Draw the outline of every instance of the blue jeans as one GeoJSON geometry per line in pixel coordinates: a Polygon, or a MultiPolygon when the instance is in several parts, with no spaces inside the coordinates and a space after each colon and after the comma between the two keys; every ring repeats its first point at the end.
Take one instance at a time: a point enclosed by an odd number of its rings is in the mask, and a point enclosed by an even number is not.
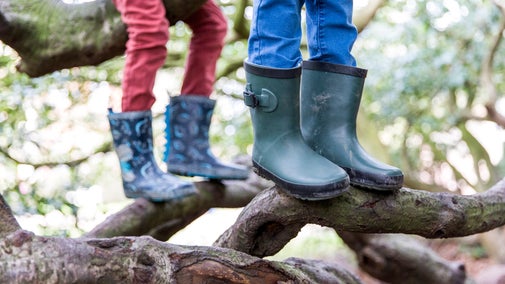
{"type": "Polygon", "coordinates": [[[336,64],[356,66],[356,61],[351,54],[351,50],[357,36],[357,31],[352,22],[352,12],[353,4],[352,0],[254,0],[253,15],[248,46],[248,62],[259,65],[276,68],[293,68],[299,66],[303,59],[300,49],[301,35],[301,8],[305,3],[306,9],[307,38],[309,54],[309,60],[326,62],[336,64]]]}

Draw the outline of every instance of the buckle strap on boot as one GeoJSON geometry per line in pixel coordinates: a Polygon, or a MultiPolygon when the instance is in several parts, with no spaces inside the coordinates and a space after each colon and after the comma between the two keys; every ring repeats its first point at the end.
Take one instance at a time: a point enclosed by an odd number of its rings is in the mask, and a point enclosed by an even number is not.
{"type": "Polygon", "coordinates": [[[267,112],[272,112],[276,109],[278,104],[278,100],[276,96],[270,91],[262,87],[261,94],[257,95],[252,91],[251,83],[248,83],[243,93],[244,97],[244,103],[249,107],[253,108],[260,107],[262,111],[267,112]]]}

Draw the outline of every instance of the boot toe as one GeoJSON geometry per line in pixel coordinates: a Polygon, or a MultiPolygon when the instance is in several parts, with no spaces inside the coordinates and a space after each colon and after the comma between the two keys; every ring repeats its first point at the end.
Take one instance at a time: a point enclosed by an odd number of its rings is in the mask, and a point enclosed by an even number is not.
{"type": "Polygon", "coordinates": [[[290,195],[298,199],[313,201],[324,200],[334,198],[342,194],[347,191],[350,183],[347,175],[340,168],[331,175],[318,176],[317,173],[302,175],[297,175],[275,174],[257,163],[253,160],[253,169],[258,175],[267,179],[271,180],[285,192],[290,195]]]}
{"type": "Polygon", "coordinates": [[[350,181],[351,185],[362,188],[370,189],[380,191],[391,191],[399,189],[403,186],[404,177],[401,171],[397,169],[393,171],[381,172],[362,171],[355,169],[344,168],[350,177],[350,181]]]}
{"type": "Polygon", "coordinates": [[[249,172],[247,168],[238,165],[234,165],[222,163],[216,164],[200,164],[196,163],[190,164],[185,164],[167,163],[167,170],[174,174],[185,176],[198,176],[210,179],[223,180],[244,180],[248,178],[249,172]]]}
{"type": "Polygon", "coordinates": [[[149,180],[142,181],[138,180],[133,183],[124,184],[124,192],[126,197],[131,198],[144,198],[154,202],[164,202],[181,199],[183,198],[197,193],[196,189],[192,183],[181,180],[173,176],[167,174],[160,177],[149,180]]]}

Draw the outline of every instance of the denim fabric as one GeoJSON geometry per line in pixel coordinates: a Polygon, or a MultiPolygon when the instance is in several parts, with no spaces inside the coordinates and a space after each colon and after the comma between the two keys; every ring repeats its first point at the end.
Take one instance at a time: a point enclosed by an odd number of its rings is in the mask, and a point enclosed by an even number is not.
{"type": "Polygon", "coordinates": [[[309,54],[309,60],[326,62],[336,64],[356,66],[355,58],[351,55],[351,50],[357,36],[357,31],[352,22],[352,12],[353,4],[352,0],[254,0],[253,11],[253,17],[248,49],[248,62],[259,65],[276,68],[293,68],[300,65],[302,61],[302,55],[300,51],[300,46],[302,33],[301,26],[301,15],[302,7],[305,3],[307,31],[307,38],[309,54]]]}

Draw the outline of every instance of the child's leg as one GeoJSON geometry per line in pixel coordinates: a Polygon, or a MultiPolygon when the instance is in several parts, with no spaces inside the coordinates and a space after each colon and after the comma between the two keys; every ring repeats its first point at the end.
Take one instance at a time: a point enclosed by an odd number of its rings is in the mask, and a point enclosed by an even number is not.
{"type": "Polygon", "coordinates": [[[336,64],[355,66],[356,64],[354,57],[350,53],[357,36],[357,31],[352,21],[353,0],[306,0],[307,20],[307,34],[310,58],[311,61],[321,61],[336,64]]]}
{"type": "Polygon", "coordinates": [[[193,33],[190,44],[187,64],[185,70],[181,93],[183,95],[201,95],[209,97],[212,92],[215,79],[216,63],[221,53],[227,31],[227,24],[226,19],[218,6],[214,2],[214,0],[208,0],[204,5],[186,19],[185,23],[192,29],[193,33]]]}
{"type": "Polygon", "coordinates": [[[122,111],[140,111],[149,110],[154,102],[153,88],[157,70],[163,65],[166,57],[166,43],[169,38],[168,29],[169,25],[168,21],[165,17],[165,9],[161,0],[114,0],[115,5],[120,12],[122,20],[126,24],[129,39],[126,45],[126,60],[124,69],[122,87],[123,91],[122,106],[122,111]]]}
{"type": "Polygon", "coordinates": [[[254,0],[253,15],[248,46],[248,62],[258,65],[277,68],[294,68],[301,64],[302,58],[300,50],[301,28],[301,10],[304,0],[254,0]]]}

